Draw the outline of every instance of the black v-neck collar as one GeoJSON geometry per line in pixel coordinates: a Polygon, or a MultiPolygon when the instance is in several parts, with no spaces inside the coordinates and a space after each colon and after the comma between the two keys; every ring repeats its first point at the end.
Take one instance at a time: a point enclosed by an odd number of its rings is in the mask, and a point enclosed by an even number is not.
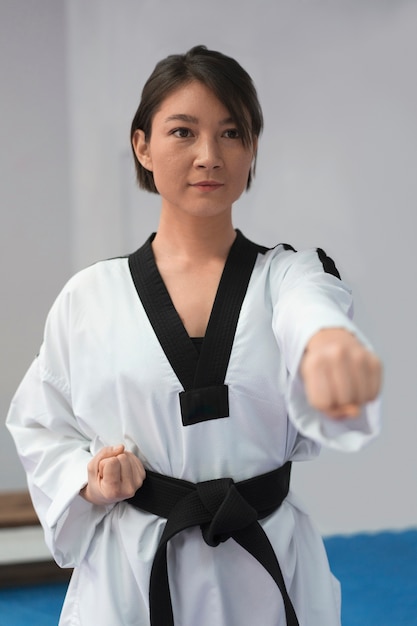
{"type": "Polygon", "coordinates": [[[239,230],[228,255],[219,284],[205,335],[199,355],[175,308],[157,267],[152,249],[153,234],[139,250],[129,256],[128,262],[134,285],[156,335],[166,356],[184,389],[180,394],[181,411],[184,425],[221,417],[229,417],[227,387],[224,383],[240,311],[258,253],[265,253],[266,249],[247,240],[239,230]]]}

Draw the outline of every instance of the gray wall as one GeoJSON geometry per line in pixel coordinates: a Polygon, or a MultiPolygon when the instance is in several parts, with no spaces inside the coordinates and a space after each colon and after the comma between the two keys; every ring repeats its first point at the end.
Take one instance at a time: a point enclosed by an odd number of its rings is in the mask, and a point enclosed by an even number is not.
{"type": "MultiPolygon", "coordinates": [[[[66,82],[66,28],[63,6],[54,0],[28,1],[1,0],[0,5],[0,249],[1,296],[0,317],[0,413],[5,416],[12,395],[24,372],[39,349],[45,316],[57,292],[71,273],[71,224],[68,167],[68,104],[66,82]]],[[[26,481],[2,418],[0,428],[0,484],[2,490],[22,488],[26,481]]]]}
{"type": "MultiPolygon", "coordinates": [[[[357,320],[385,361],[384,426],[380,439],[359,454],[347,455],[324,452],[319,460],[295,467],[293,483],[324,534],[416,526],[417,457],[413,449],[417,433],[414,381],[417,346],[415,285],[416,269],[413,251],[411,213],[417,199],[417,123],[417,90],[415,76],[417,6],[414,1],[346,0],[337,3],[321,2],[214,0],[208,5],[190,0],[121,0],[69,0],[62,4],[49,1],[19,3],[1,1],[1,45],[9,50],[1,55],[6,114],[2,175],[7,172],[5,186],[1,185],[2,232],[7,306],[1,311],[2,365],[1,397],[4,410],[39,341],[45,312],[68,274],[99,258],[125,253],[140,244],[157,223],[158,198],[135,189],[128,139],[130,121],[139,99],[141,86],[160,57],[202,43],[237,57],[254,77],[265,112],[266,129],[261,141],[257,175],[253,189],[236,205],[235,222],[249,237],[269,246],[284,240],[299,248],[319,245],[332,255],[355,294],[357,320]],[[30,80],[30,97],[21,97],[30,80]],[[22,176],[22,158],[27,165],[22,176]]],[[[2,430],[1,473],[5,489],[23,485],[23,476],[2,430]]]]}

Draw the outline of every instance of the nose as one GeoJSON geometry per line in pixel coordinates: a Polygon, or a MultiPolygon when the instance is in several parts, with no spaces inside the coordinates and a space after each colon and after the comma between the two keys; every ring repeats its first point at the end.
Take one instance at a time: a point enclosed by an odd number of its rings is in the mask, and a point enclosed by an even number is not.
{"type": "Polygon", "coordinates": [[[196,145],[197,149],[194,163],[196,167],[204,169],[216,169],[222,167],[223,163],[221,152],[216,138],[202,137],[200,141],[196,145]]]}

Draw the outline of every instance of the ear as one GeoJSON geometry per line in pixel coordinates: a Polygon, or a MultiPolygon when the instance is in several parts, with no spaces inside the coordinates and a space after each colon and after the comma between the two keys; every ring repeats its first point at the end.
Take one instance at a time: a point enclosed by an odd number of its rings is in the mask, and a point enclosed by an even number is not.
{"type": "Polygon", "coordinates": [[[152,171],[152,161],[150,153],[150,149],[149,144],[146,140],[144,131],[138,129],[133,133],[132,143],[133,149],[136,156],[140,164],[147,170],[152,171]]]}

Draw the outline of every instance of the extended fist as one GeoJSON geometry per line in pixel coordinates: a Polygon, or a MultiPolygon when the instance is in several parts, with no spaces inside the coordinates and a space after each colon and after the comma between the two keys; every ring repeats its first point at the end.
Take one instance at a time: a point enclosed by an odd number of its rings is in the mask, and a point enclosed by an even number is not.
{"type": "Polygon", "coordinates": [[[133,453],[125,451],[124,444],[113,447],[106,447],[99,451],[97,455],[92,458],[87,467],[88,471],[88,484],[79,492],[85,499],[93,504],[104,505],[113,504],[133,496],[137,489],[141,487],[145,477],[145,470],[140,460],[133,453]]]}
{"type": "Polygon", "coordinates": [[[320,331],[313,336],[307,345],[301,364],[300,369],[309,403],[315,408],[323,412],[333,419],[353,418],[358,416],[362,405],[376,398],[380,390],[382,374],[382,368],[379,359],[362,345],[354,335],[344,329],[331,328],[320,331]]]}

